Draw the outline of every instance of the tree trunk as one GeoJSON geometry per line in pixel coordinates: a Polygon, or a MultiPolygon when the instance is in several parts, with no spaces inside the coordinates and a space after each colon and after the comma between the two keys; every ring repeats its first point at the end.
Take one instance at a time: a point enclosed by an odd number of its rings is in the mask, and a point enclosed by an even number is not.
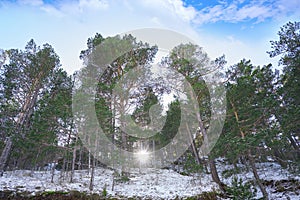
{"type": "Polygon", "coordinates": [[[13,143],[11,137],[8,137],[6,141],[6,143],[1,155],[0,160],[0,176],[3,176],[4,171],[6,166],[9,155],[12,149],[13,143]]]}
{"type": "MultiPolygon", "coordinates": [[[[200,151],[198,154],[198,157],[200,152],[201,156],[207,156],[209,152],[209,143],[207,133],[202,120],[200,113],[199,114],[198,109],[196,105],[194,103],[193,105],[195,112],[196,110],[196,115],[197,119],[201,134],[202,134],[203,138],[203,142],[201,146],[200,151]]],[[[194,92],[190,91],[190,97],[193,97],[193,93],[194,92]]],[[[198,103],[197,99],[196,100],[198,103]]]]}
{"type": "Polygon", "coordinates": [[[264,186],[261,181],[257,172],[257,169],[256,168],[254,159],[251,154],[250,150],[248,150],[248,157],[250,164],[250,165],[252,169],[253,174],[258,185],[263,195],[264,199],[268,199],[268,194],[264,186]]]}
{"type": "Polygon", "coordinates": [[[94,155],[93,157],[92,164],[92,168],[91,175],[90,184],[89,188],[91,192],[92,191],[94,187],[94,181],[95,171],[97,159],[96,157],[96,153],[98,150],[98,134],[97,136],[94,144],[95,148],[93,155],[94,155]]]}
{"type": "Polygon", "coordinates": [[[78,169],[80,170],[84,169],[81,167],[83,166],[82,159],[82,152],[83,154],[82,150],[83,152],[82,148],[83,149],[81,145],[80,147],[79,153],[78,164],[78,169]]]}
{"type": "MultiPolygon", "coordinates": [[[[263,194],[263,197],[266,199],[268,199],[268,193],[267,193],[265,188],[261,181],[257,172],[257,170],[255,165],[255,161],[252,156],[251,153],[250,148],[247,153],[246,153],[250,163],[250,167],[252,168],[252,171],[254,175],[256,181],[260,189],[263,194]]],[[[235,107],[234,103],[231,100],[230,102],[231,104],[233,109],[236,121],[238,125],[239,129],[242,139],[246,138],[245,137],[245,133],[242,130],[242,129],[239,124],[240,124],[238,113],[236,108],[235,107]]]]}
{"type": "Polygon", "coordinates": [[[65,156],[66,158],[66,153],[64,153],[63,162],[61,171],[60,175],[60,179],[61,179],[65,180],[64,179],[65,176],[64,176],[66,169],[66,161],[67,163],[65,156]]]}
{"type": "Polygon", "coordinates": [[[189,136],[191,143],[192,150],[195,157],[198,165],[202,164],[201,163],[201,161],[197,150],[196,147],[193,137],[191,133],[187,124],[186,125],[186,126],[189,136]]]}
{"type": "MultiPolygon", "coordinates": [[[[201,156],[207,156],[209,153],[210,148],[209,144],[208,137],[206,130],[203,123],[202,118],[199,112],[197,112],[196,113],[196,115],[199,127],[203,137],[203,140],[201,148],[199,153],[197,152],[198,157],[199,159],[199,163],[201,163],[200,156],[199,158],[199,154],[200,152],[201,156]]],[[[219,186],[222,191],[225,191],[226,189],[226,185],[223,183],[221,181],[218,175],[218,174],[214,160],[215,159],[210,159],[209,162],[210,167],[213,181],[215,181],[219,186]]],[[[194,103],[194,107],[195,111],[198,111],[197,108],[197,107],[194,103]]],[[[192,91],[190,91],[190,95],[192,98],[193,94],[192,91]]],[[[197,99],[196,100],[198,103],[197,99]]]]}
{"type": "MultiPolygon", "coordinates": [[[[93,166],[92,162],[93,156],[92,152],[91,152],[93,148],[89,149],[88,150],[88,175],[90,175],[92,168],[92,164],[93,166]]],[[[88,134],[87,138],[88,136],[88,143],[89,147],[92,147],[92,143],[91,138],[88,134]]]]}
{"type": "Polygon", "coordinates": [[[95,158],[93,158],[92,166],[91,175],[90,181],[89,190],[92,191],[94,187],[94,180],[95,166],[95,161],[96,163],[95,158]]]}
{"type": "MultiPolygon", "coordinates": [[[[16,123],[16,127],[15,132],[21,136],[23,138],[25,137],[25,133],[22,132],[22,127],[23,129],[24,125],[29,125],[29,119],[32,113],[37,100],[39,91],[42,85],[41,84],[38,76],[34,81],[33,90],[26,96],[20,112],[17,117],[16,123]]],[[[11,152],[13,144],[11,137],[8,137],[0,158],[0,176],[3,176],[4,171],[7,164],[7,162],[11,152]]],[[[41,71],[39,75],[43,73],[41,71]]]]}
{"type": "Polygon", "coordinates": [[[287,160],[284,154],[285,153],[281,153],[283,152],[276,148],[272,151],[275,153],[273,153],[276,160],[282,167],[286,168],[288,163],[287,164],[287,160]]]}
{"type": "Polygon", "coordinates": [[[115,169],[112,177],[112,186],[111,190],[114,191],[115,181],[115,177],[114,179],[116,171],[115,169]]]}
{"type": "Polygon", "coordinates": [[[294,159],[299,159],[300,157],[300,146],[298,142],[297,142],[295,138],[291,133],[288,137],[289,141],[290,141],[291,145],[295,150],[296,151],[295,154],[293,154],[294,159]]]}
{"type": "MultiPolygon", "coordinates": [[[[55,167],[55,163],[52,167],[51,165],[51,183],[54,183],[55,167]]],[[[51,164],[52,164],[52,163],[51,162],[51,164]]]]}
{"type": "Polygon", "coordinates": [[[217,183],[222,191],[225,192],[226,190],[226,186],[220,179],[218,175],[218,174],[215,163],[214,159],[210,159],[209,162],[211,173],[213,181],[217,183]]]}
{"type": "Polygon", "coordinates": [[[73,183],[74,172],[75,170],[76,154],[76,149],[74,146],[73,152],[72,167],[71,172],[70,183],[73,183]]]}
{"type": "Polygon", "coordinates": [[[122,145],[123,150],[127,151],[127,136],[125,132],[123,131],[121,131],[122,145]]]}
{"type": "Polygon", "coordinates": [[[290,140],[291,144],[295,150],[299,151],[300,150],[300,146],[299,145],[296,141],[293,135],[288,135],[288,139],[290,140]]]}

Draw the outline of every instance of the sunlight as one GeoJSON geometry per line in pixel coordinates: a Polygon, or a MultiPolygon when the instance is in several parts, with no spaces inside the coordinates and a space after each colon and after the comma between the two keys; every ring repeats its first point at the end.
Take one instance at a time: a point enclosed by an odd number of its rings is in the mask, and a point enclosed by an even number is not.
{"type": "Polygon", "coordinates": [[[136,153],[137,160],[142,164],[147,163],[149,159],[149,152],[147,150],[143,149],[139,151],[136,153]]]}

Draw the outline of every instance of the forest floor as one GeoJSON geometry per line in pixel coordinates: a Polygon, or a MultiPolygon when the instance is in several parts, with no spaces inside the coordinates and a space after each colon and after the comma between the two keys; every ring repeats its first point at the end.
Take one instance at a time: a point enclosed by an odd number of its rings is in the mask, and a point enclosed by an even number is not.
{"type": "MultiPolygon", "coordinates": [[[[36,171],[20,170],[8,171],[0,179],[0,199],[58,199],[56,200],[64,199],[68,200],[79,199],[104,199],[108,198],[113,199],[183,199],[190,198],[201,199],[199,195],[213,192],[218,193],[218,187],[212,180],[210,174],[203,173],[191,175],[184,175],[171,169],[136,169],[127,176],[116,176],[113,170],[98,167],[95,171],[94,187],[92,192],[89,188],[90,182],[90,175],[87,170],[76,170],[74,176],[73,183],[70,183],[70,173],[65,172],[55,171],[53,184],[51,181],[51,171],[36,171]]],[[[270,199],[291,199],[296,200],[300,199],[300,174],[293,174],[282,168],[276,163],[270,161],[265,163],[257,163],[258,172],[269,194],[270,199]]],[[[232,185],[233,172],[238,179],[241,178],[244,182],[254,182],[253,173],[243,165],[238,165],[238,171],[231,165],[226,164],[220,159],[217,163],[217,167],[222,181],[228,185],[232,185]]],[[[257,187],[256,191],[255,199],[261,199],[262,195],[257,187]]]]}

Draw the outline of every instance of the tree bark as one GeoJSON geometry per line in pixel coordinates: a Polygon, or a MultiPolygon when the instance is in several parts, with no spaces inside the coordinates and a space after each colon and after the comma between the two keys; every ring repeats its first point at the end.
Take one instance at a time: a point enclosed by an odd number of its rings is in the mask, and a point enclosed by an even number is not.
{"type": "Polygon", "coordinates": [[[72,167],[71,172],[70,183],[73,183],[73,179],[75,170],[76,154],[76,150],[77,150],[74,146],[73,152],[72,167]]]}
{"type": "MultiPolygon", "coordinates": [[[[268,194],[264,186],[261,181],[257,172],[256,166],[255,165],[255,161],[252,156],[251,153],[250,149],[249,149],[246,154],[247,154],[246,156],[248,157],[250,164],[251,169],[252,167],[252,171],[254,175],[256,181],[260,189],[263,194],[263,197],[266,199],[268,199],[268,194]]],[[[240,123],[238,113],[236,108],[235,107],[234,103],[230,100],[229,100],[232,106],[236,121],[239,128],[240,133],[243,140],[245,137],[245,133],[243,132],[241,126],[240,128],[240,123]]]]}
{"type": "Polygon", "coordinates": [[[81,167],[83,166],[82,159],[82,150],[83,152],[82,148],[83,149],[81,145],[79,151],[78,165],[78,169],[80,170],[84,169],[81,167]]]}
{"type": "Polygon", "coordinates": [[[201,161],[198,153],[196,147],[194,140],[187,124],[186,125],[186,126],[189,136],[191,143],[192,150],[197,162],[197,164],[199,164],[200,166],[201,162],[201,161]]]}
{"type": "MultiPolygon", "coordinates": [[[[203,142],[200,150],[201,156],[205,156],[208,155],[210,147],[209,146],[208,136],[202,120],[201,116],[199,112],[196,112],[196,115],[200,130],[202,134],[203,138],[203,142]]],[[[223,183],[221,181],[218,175],[218,174],[214,160],[215,159],[210,159],[209,162],[210,167],[211,171],[212,178],[219,186],[222,191],[225,191],[226,189],[226,185],[223,183]]],[[[194,103],[194,107],[195,111],[199,111],[197,109],[197,107],[194,103]]],[[[190,95],[192,98],[193,94],[192,91],[190,91],[190,95]]],[[[199,162],[201,162],[200,158],[199,158],[199,162]]],[[[196,154],[198,154],[198,158],[199,157],[199,153],[196,154]]],[[[198,102],[197,99],[196,101],[198,102]]]]}
{"type": "Polygon", "coordinates": [[[290,140],[291,144],[293,147],[293,148],[299,152],[300,148],[299,144],[298,144],[294,138],[294,136],[290,135],[288,135],[288,139],[290,140]]]}
{"type": "Polygon", "coordinates": [[[263,195],[264,199],[268,199],[268,194],[264,186],[261,181],[257,172],[257,169],[256,168],[254,159],[251,154],[250,150],[248,150],[248,157],[250,164],[250,165],[252,169],[253,174],[258,185],[263,195]]]}
{"type": "MultiPolygon", "coordinates": [[[[51,165],[51,183],[54,183],[55,167],[55,163],[52,167],[51,165]]],[[[52,163],[51,162],[51,164],[52,164],[52,163]]]]}
{"type": "MultiPolygon", "coordinates": [[[[20,135],[23,139],[26,135],[21,131],[25,124],[29,125],[29,119],[32,113],[38,97],[39,91],[42,86],[41,81],[41,77],[43,76],[43,72],[40,72],[36,79],[34,80],[33,89],[33,90],[28,93],[25,98],[24,103],[22,106],[21,111],[17,117],[16,126],[16,133],[20,135]]],[[[3,176],[4,171],[13,146],[13,142],[11,138],[12,137],[8,137],[0,158],[0,176],[3,176]]]]}
{"type": "Polygon", "coordinates": [[[89,190],[92,191],[94,187],[94,180],[95,166],[95,161],[96,163],[95,158],[93,158],[92,165],[91,176],[90,181],[89,190]]]}
{"type": "Polygon", "coordinates": [[[96,153],[98,150],[98,134],[97,136],[94,144],[95,148],[93,155],[92,168],[90,181],[90,185],[89,187],[90,191],[92,191],[94,187],[94,180],[95,172],[96,164],[97,160],[96,153]]]}
{"type": "Polygon", "coordinates": [[[287,160],[284,153],[281,153],[283,152],[276,148],[272,151],[275,153],[273,153],[276,160],[282,167],[286,168],[288,163],[287,164],[287,160]]]}
{"type": "MultiPolygon", "coordinates": [[[[91,166],[91,156],[92,158],[90,150],[88,150],[88,176],[90,174],[91,166]]],[[[90,147],[91,143],[90,138],[88,135],[88,144],[90,147]]]]}
{"type": "Polygon", "coordinates": [[[66,171],[66,166],[67,162],[66,157],[66,151],[64,154],[62,168],[60,174],[60,179],[63,179],[64,181],[64,175],[66,171]]]}
{"type": "Polygon", "coordinates": [[[12,148],[13,143],[11,137],[8,137],[6,141],[6,143],[1,155],[0,160],[0,176],[4,176],[3,175],[7,162],[8,158],[12,148]]]}
{"type": "Polygon", "coordinates": [[[215,163],[214,159],[210,159],[209,162],[211,173],[213,181],[217,183],[222,191],[225,192],[226,190],[226,186],[220,179],[218,175],[217,169],[215,163]]]}

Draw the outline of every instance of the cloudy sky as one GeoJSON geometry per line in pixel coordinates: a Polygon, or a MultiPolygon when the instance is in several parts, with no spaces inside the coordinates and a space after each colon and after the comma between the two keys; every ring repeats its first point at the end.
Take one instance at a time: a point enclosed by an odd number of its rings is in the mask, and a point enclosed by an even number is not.
{"type": "Polygon", "coordinates": [[[109,0],[24,0],[0,0],[0,48],[4,49],[17,48],[23,49],[28,41],[32,38],[40,45],[47,43],[51,44],[60,57],[62,65],[70,74],[81,67],[79,56],[80,51],[86,48],[87,38],[94,36],[97,32],[106,37],[141,28],[160,28],[172,30],[183,34],[192,39],[205,49],[212,59],[225,54],[228,64],[234,64],[244,58],[249,59],[256,65],[262,65],[270,63],[277,65],[277,59],[270,59],[266,51],[270,50],[270,40],[278,40],[277,33],[280,27],[289,21],[300,21],[300,0],[294,0],[109,0]]]}

